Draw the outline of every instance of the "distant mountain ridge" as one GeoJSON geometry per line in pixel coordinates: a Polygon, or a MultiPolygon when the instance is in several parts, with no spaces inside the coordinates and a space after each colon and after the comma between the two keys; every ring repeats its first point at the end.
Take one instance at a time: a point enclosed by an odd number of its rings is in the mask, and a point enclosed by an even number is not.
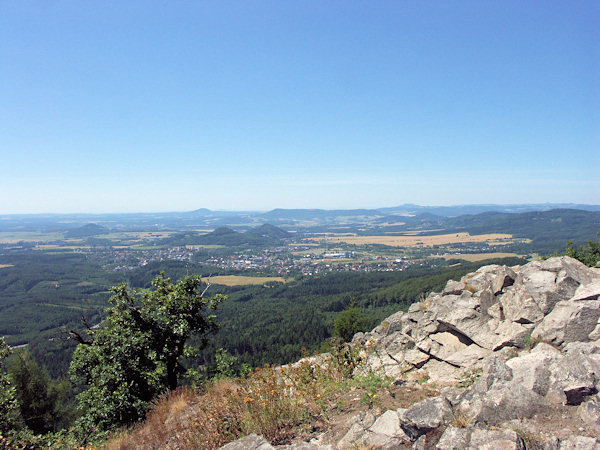
{"type": "Polygon", "coordinates": [[[543,212],[555,209],[564,209],[596,212],[600,212],[600,205],[592,205],[568,203],[542,203],[544,204],[480,205],[426,206],[407,204],[397,206],[368,209],[292,209],[278,208],[268,211],[215,211],[203,208],[185,212],[140,213],[110,214],[38,214],[0,215],[0,231],[68,232],[86,225],[92,222],[99,226],[104,226],[117,231],[178,230],[200,226],[212,228],[231,227],[245,230],[268,223],[283,227],[326,225],[345,223],[373,222],[378,223],[413,222],[415,217],[427,218],[434,222],[439,218],[453,218],[466,215],[474,215],[491,212],[517,214],[531,212],[543,212]]]}
{"type": "Polygon", "coordinates": [[[209,233],[203,235],[194,232],[190,232],[178,234],[169,239],[170,245],[218,245],[231,246],[252,245],[257,246],[272,245],[276,245],[286,238],[290,238],[290,233],[270,224],[265,224],[258,227],[254,228],[242,233],[226,227],[220,227],[209,233]]]}

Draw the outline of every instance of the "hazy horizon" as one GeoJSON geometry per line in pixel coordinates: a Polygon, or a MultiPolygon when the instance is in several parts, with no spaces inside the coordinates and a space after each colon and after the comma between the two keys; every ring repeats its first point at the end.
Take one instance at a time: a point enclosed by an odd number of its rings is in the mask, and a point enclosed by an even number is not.
{"type": "MultiPolygon", "coordinates": [[[[369,206],[354,208],[291,208],[278,206],[270,209],[257,210],[245,209],[247,210],[211,209],[202,207],[185,210],[145,210],[120,212],[116,211],[78,212],[60,211],[29,213],[0,213],[1,216],[41,215],[56,216],[102,215],[155,214],[185,214],[206,209],[212,213],[241,214],[247,213],[252,214],[262,214],[277,210],[318,210],[327,211],[344,210],[348,211],[355,210],[367,210],[376,211],[390,208],[407,207],[411,206],[420,208],[433,209],[438,208],[485,207],[514,208],[554,206],[554,205],[569,206],[589,207],[593,209],[600,208],[600,204],[584,203],[562,202],[521,203],[507,204],[482,203],[476,204],[460,204],[432,205],[416,204],[408,202],[402,204],[381,206],[369,206]]],[[[531,208],[537,210],[542,210],[538,208],[531,208]]]]}
{"type": "Polygon", "coordinates": [[[0,214],[65,213],[185,212],[201,208],[224,211],[267,211],[277,208],[359,209],[414,204],[447,206],[464,204],[600,203],[600,3],[592,1],[562,3],[505,1],[426,2],[269,1],[242,3],[215,1],[166,3],[153,0],[112,3],[26,0],[0,3],[0,57],[5,63],[0,73],[0,214]]]}

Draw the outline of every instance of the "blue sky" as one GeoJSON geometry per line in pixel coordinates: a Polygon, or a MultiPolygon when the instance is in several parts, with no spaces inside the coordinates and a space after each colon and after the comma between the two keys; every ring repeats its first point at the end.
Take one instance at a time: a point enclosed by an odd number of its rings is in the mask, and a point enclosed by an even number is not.
{"type": "Polygon", "coordinates": [[[0,213],[184,211],[203,207],[220,210],[266,210],[274,208],[351,208],[392,206],[408,202],[429,205],[553,202],[600,203],[600,4],[596,1],[561,2],[533,1],[222,1],[0,1],[0,213]]]}

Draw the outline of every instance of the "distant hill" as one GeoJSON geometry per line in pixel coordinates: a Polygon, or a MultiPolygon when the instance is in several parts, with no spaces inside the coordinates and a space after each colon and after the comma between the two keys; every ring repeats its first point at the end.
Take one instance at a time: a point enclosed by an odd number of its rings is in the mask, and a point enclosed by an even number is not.
{"type": "Polygon", "coordinates": [[[93,223],[89,223],[80,227],[70,230],[65,233],[65,238],[83,238],[101,235],[108,234],[110,231],[106,228],[102,226],[93,223]]]}
{"type": "Polygon", "coordinates": [[[290,237],[290,233],[270,224],[265,224],[241,233],[226,227],[220,227],[209,233],[202,235],[198,233],[190,232],[178,234],[169,239],[168,243],[171,245],[215,245],[234,246],[249,245],[260,246],[277,245],[284,239],[290,237]]]}
{"type": "Polygon", "coordinates": [[[423,206],[412,204],[406,204],[394,207],[384,208],[378,208],[379,211],[385,214],[409,215],[415,215],[427,213],[447,217],[454,217],[464,215],[472,215],[487,212],[514,213],[521,213],[537,211],[547,211],[557,209],[572,209],[590,211],[600,211],[600,205],[593,205],[566,203],[546,203],[542,204],[516,204],[508,205],[486,204],[442,206],[423,206]]]}

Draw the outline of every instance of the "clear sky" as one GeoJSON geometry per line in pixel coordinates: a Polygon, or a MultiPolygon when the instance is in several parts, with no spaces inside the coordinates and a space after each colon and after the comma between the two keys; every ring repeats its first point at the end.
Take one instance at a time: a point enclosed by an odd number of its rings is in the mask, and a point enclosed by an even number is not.
{"type": "Polygon", "coordinates": [[[219,210],[266,210],[274,208],[352,208],[393,206],[408,202],[427,205],[554,202],[600,203],[600,1],[360,1],[284,0],[262,1],[163,1],[0,0],[0,214],[50,212],[103,212],[186,211],[204,207],[219,210]]]}

